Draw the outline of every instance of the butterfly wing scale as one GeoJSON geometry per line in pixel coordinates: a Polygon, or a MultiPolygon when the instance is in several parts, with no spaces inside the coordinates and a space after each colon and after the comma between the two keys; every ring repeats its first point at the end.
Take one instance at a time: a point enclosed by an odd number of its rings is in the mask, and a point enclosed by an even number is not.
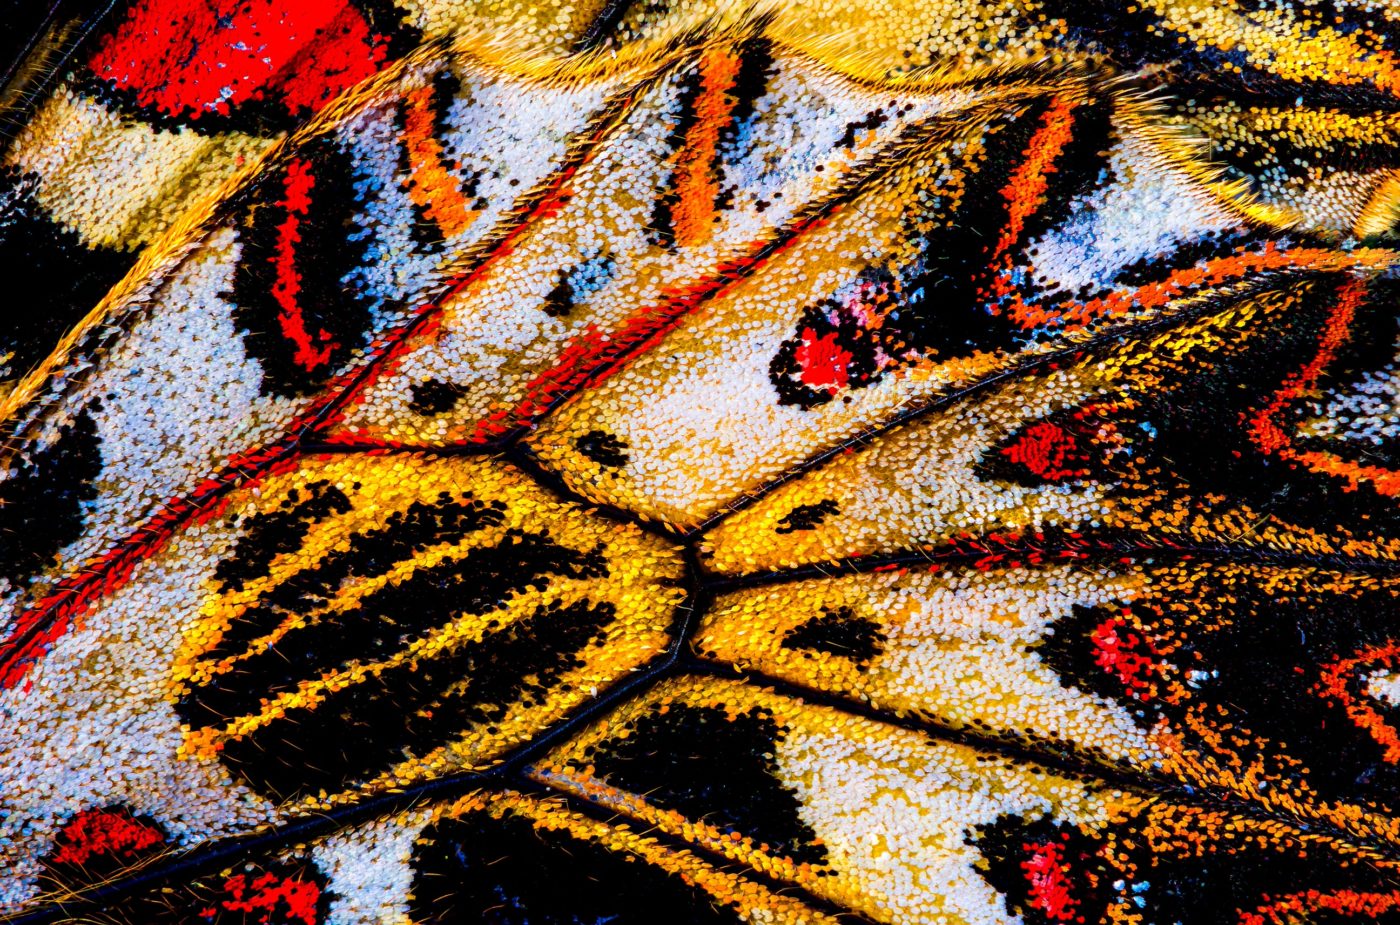
{"type": "MultiPolygon", "coordinates": [[[[1395,797],[1395,559],[1392,251],[1389,19],[1216,5],[1206,18],[1165,0],[1124,11],[1093,3],[1050,17],[1033,4],[982,5],[955,22],[937,5],[796,4],[757,18],[702,2],[507,12],[492,5],[248,5],[219,28],[266,31],[282,56],[254,63],[232,42],[217,93],[201,58],[183,71],[147,46],[169,3],[137,2],[7,149],[11,246],[25,235],[84,268],[12,347],[10,413],[9,468],[0,486],[7,635],[2,647],[5,907],[23,920],[339,922],[398,921],[970,922],[1326,921],[1400,914],[1395,797]],[[430,41],[496,15],[530,39],[536,59],[488,37],[430,41]],[[1092,67],[1158,74],[1175,101],[1163,104],[1097,77],[1092,67]],[[1183,125],[1230,153],[1222,171],[1186,142],[1183,125]],[[1245,111],[1223,102],[1240,85],[1256,96],[1245,111]],[[580,43],[603,51],[550,59],[580,43]]],[[[210,12],[195,8],[170,48],[198,37],[210,12]]]]}

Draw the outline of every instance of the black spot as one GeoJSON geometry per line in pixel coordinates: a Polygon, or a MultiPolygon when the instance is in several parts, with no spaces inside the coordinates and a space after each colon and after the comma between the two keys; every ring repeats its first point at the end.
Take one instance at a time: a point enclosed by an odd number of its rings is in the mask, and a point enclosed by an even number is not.
{"type": "Polygon", "coordinates": [[[859,665],[866,665],[880,654],[887,637],[879,625],[868,618],[858,616],[847,606],[811,618],[789,630],[783,637],[781,645],[789,649],[822,652],[849,659],[859,665]]]}
{"type": "Polygon", "coordinates": [[[364,263],[371,236],[358,234],[357,213],[363,194],[355,189],[354,163],[348,154],[331,140],[322,139],[308,145],[297,157],[268,170],[250,191],[239,198],[242,251],[229,298],[247,350],[262,366],[262,393],[292,398],[312,393],[327,382],[362,347],[372,322],[371,300],[344,279],[364,263]],[[294,242],[283,233],[288,223],[294,223],[298,235],[294,242]]]}
{"type": "Polygon", "coordinates": [[[772,715],[758,708],[730,717],[723,710],[672,703],[665,713],[648,713],[633,722],[625,738],[608,738],[589,749],[586,760],[608,784],[643,796],[662,809],[676,810],[728,832],[737,832],[798,863],[824,863],[827,853],[809,826],[800,818],[797,796],[780,782],[774,752],[783,734],[772,715]]]}
{"type": "Polygon", "coordinates": [[[439,379],[431,379],[412,385],[409,407],[414,413],[425,416],[435,416],[454,410],[459,401],[465,396],[467,390],[464,386],[439,379]]]}
{"type": "Polygon", "coordinates": [[[476,812],[466,818],[441,820],[424,830],[415,850],[410,918],[423,925],[724,925],[735,925],[744,920],[736,911],[717,905],[713,897],[678,876],[560,830],[539,830],[527,820],[512,814],[497,818],[476,812]]]}
{"type": "Polygon", "coordinates": [[[821,525],[829,517],[839,515],[840,511],[838,504],[832,499],[824,499],[814,504],[806,504],[795,507],[777,523],[774,531],[779,534],[788,534],[799,531],[811,530],[821,525]]]}
{"type": "Polygon", "coordinates": [[[626,452],[627,444],[614,435],[602,431],[594,430],[578,438],[575,444],[581,454],[599,465],[610,468],[619,468],[627,464],[629,457],[626,452]]]}
{"type": "Polygon", "coordinates": [[[551,317],[566,317],[572,312],[576,296],[569,272],[565,270],[560,272],[559,278],[556,284],[546,296],[542,307],[545,314],[551,317]]]}
{"type": "Polygon", "coordinates": [[[136,254],[86,244],[75,231],[54,221],[33,198],[37,177],[19,174],[10,168],[0,168],[0,271],[7,279],[25,281],[22,298],[12,294],[0,325],[0,359],[6,354],[0,376],[11,378],[25,373],[49,355],[62,335],[79,322],[135,262],[136,254]]]}
{"type": "Polygon", "coordinates": [[[10,477],[0,482],[0,576],[17,584],[53,564],[60,549],[81,537],[85,517],[84,506],[98,496],[94,483],[101,473],[102,463],[96,424],[86,409],[61,430],[53,442],[17,459],[10,469],[10,477]]]}
{"type": "Polygon", "coordinates": [[[327,481],[316,481],[305,486],[305,496],[298,488],[293,488],[275,510],[258,513],[249,518],[230,555],[216,566],[213,577],[228,590],[241,590],[247,582],[267,575],[276,556],[298,550],[312,526],[333,514],[347,513],[351,508],[349,500],[341,490],[327,481]]]}

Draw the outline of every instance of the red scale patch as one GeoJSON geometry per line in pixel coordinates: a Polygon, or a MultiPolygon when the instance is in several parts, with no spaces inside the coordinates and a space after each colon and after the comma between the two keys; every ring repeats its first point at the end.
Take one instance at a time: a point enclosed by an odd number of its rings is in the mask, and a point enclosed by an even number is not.
{"type": "Polygon", "coordinates": [[[376,73],[389,59],[389,37],[374,32],[363,14],[346,0],[219,0],[211,3],[188,0],[140,0],[112,34],[106,38],[88,65],[92,73],[118,90],[131,94],[137,104],[171,117],[196,118],[209,112],[227,116],[232,109],[250,100],[276,99],[293,116],[310,115],[342,90],[376,73]]]}
{"type": "Polygon", "coordinates": [[[804,328],[795,355],[801,382],[814,389],[824,389],[834,393],[845,387],[849,378],[849,365],[854,355],[840,345],[838,333],[834,331],[820,334],[810,328],[804,328]]]}
{"type": "Polygon", "coordinates": [[[1080,904],[1074,895],[1071,867],[1066,858],[1067,835],[1062,835],[1060,841],[1028,842],[1022,845],[1027,857],[1020,863],[1028,885],[1027,904],[1044,914],[1045,918],[1053,922],[1084,922],[1084,916],[1076,914],[1080,904]]]}
{"type": "Polygon", "coordinates": [[[227,913],[242,914],[242,922],[260,925],[318,925],[322,888],[314,882],[295,875],[283,876],[269,871],[258,874],[239,874],[229,877],[223,884],[223,897],[216,904],[201,911],[200,918],[209,921],[230,921],[227,913]]]}
{"type": "Polygon", "coordinates": [[[49,858],[50,863],[74,867],[85,867],[92,861],[98,859],[121,861],[130,861],[165,842],[165,835],[155,824],[137,819],[125,810],[103,809],[80,812],[63,828],[58,838],[58,848],[49,858]]]}

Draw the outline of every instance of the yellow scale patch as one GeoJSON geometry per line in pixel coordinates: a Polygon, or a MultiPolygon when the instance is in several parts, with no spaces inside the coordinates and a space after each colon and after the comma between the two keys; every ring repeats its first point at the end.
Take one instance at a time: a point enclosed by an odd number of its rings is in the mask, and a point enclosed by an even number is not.
{"type": "MultiPolygon", "coordinates": [[[[981,877],[987,863],[978,835],[1011,819],[1052,825],[1074,837],[1092,839],[1103,865],[1090,887],[1102,890],[1115,877],[1151,880],[1153,867],[1211,854],[1254,850],[1266,855],[1310,851],[1338,863],[1394,866],[1375,851],[1353,848],[1333,838],[1302,833],[1283,824],[1256,821],[1227,812],[1196,809],[1053,772],[1023,760],[1013,760],[727,680],[681,677],[663,684],[604,719],[535,766],[537,779],[788,882],[882,922],[990,923],[1007,921],[1004,900],[981,877]],[[776,782],[796,801],[799,814],[825,855],[825,861],[798,863],[740,832],[709,820],[724,817],[724,792],[711,790],[705,811],[683,812],[657,805],[665,798],[616,788],[595,768],[608,748],[634,734],[639,721],[680,709],[704,709],[718,727],[757,712],[772,718],[777,730],[769,753],[776,782]]],[[[1136,922],[1134,898],[1128,894],[1109,906],[1107,921],[1136,922]]]]}
{"type": "Polygon", "coordinates": [[[549,577],[478,613],[444,614],[442,624],[381,659],[357,659],[301,681],[296,689],[263,699],[260,711],[229,717],[225,724],[188,730],[182,752],[186,757],[213,758],[228,743],[284,718],[289,710],[313,710],[330,694],[364,683],[394,666],[423,663],[479,642],[536,610],[581,602],[610,605],[616,611],[604,634],[583,652],[584,666],[561,674],[546,701],[514,704],[498,722],[463,730],[452,744],[412,758],[364,786],[373,790],[486,764],[530,738],[617,680],[660,655],[667,645],[674,612],[683,599],[681,558],[673,546],[636,528],[600,518],[585,508],[560,500],[514,468],[481,458],[401,456],[371,458],[331,456],[319,458],[233,498],[228,505],[242,519],[285,506],[289,493],[328,481],[348,497],[352,508],[312,524],[299,548],[274,558],[266,575],[230,592],[214,580],[174,662],[170,689],[175,697],[238,673],[248,658],[315,624],[337,622],[380,589],[412,580],[415,574],[509,541],[513,532],[540,531],[565,550],[600,554],[607,566],[604,577],[549,577]],[[375,576],[345,580],[325,605],[297,612],[232,653],[210,654],[230,630],[270,591],[309,573],[329,557],[352,550],[354,538],[421,504],[464,493],[500,511],[500,521],[451,541],[430,545],[375,576]]]}

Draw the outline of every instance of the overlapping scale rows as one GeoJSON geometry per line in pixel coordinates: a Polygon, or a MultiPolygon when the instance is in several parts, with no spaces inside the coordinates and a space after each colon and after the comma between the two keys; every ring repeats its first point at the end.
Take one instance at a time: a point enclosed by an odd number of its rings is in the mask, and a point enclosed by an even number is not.
{"type": "MultiPolygon", "coordinates": [[[[163,232],[188,221],[193,210],[339,94],[388,66],[425,40],[448,37],[463,27],[508,29],[520,47],[562,52],[579,43],[601,4],[580,3],[554,10],[542,4],[527,15],[511,14],[494,3],[319,0],[198,3],[187,0],[131,0],[109,14],[70,59],[70,71],[39,100],[0,161],[0,198],[8,217],[0,231],[0,262],[31,280],[30,300],[0,324],[4,379],[11,384],[30,373],[163,232]]],[[[72,41],[71,30],[46,38],[60,47],[72,41]]],[[[28,377],[20,387],[27,392],[37,381],[28,377]]]]}
{"type": "Polygon", "coordinates": [[[497,5],[243,6],[213,27],[287,39],[268,73],[216,82],[203,67],[246,50],[214,42],[189,70],[127,47],[163,29],[168,5],[137,0],[96,45],[91,72],[44,103],[8,156],[47,159],[14,212],[65,225],[87,248],[153,244],[82,329],[16,394],[0,513],[8,633],[0,650],[0,908],[20,921],[397,922],[1315,923],[1400,917],[1400,651],[1393,628],[1397,587],[1395,253],[1389,247],[1390,20],[1355,7],[1115,6],[798,4],[757,14],[707,3],[577,6],[512,14],[497,5]],[[101,109],[91,145],[139,139],[148,166],[116,172],[111,154],[73,159],[51,139],[101,109]],[[63,213],[108,185],[119,232],[63,213]],[[193,203],[233,172],[209,152],[242,146],[253,165],[206,206],[193,203]],[[471,30],[491,14],[523,26],[541,52],[471,30]],[[1222,171],[1190,130],[1231,152],[1222,171]]]}

